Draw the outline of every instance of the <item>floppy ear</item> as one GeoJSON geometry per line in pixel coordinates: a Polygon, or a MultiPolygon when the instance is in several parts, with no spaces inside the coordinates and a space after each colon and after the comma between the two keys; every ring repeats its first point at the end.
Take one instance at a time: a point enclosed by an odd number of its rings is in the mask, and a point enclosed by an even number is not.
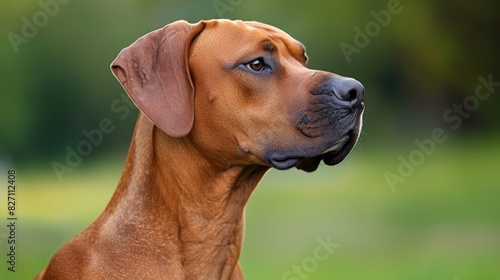
{"type": "Polygon", "coordinates": [[[112,71],[136,106],[157,126],[169,135],[175,137],[182,137],[187,135],[191,130],[194,120],[194,88],[189,72],[188,57],[191,44],[195,38],[204,29],[205,23],[191,24],[185,21],[177,21],[162,28],[144,35],[128,47],[122,50],[118,56],[111,64],[112,71]]]}

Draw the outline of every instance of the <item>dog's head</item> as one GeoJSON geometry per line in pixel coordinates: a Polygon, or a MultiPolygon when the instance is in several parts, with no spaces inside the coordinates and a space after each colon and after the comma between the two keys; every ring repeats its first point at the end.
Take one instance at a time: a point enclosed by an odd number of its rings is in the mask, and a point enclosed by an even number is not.
{"type": "Polygon", "coordinates": [[[122,51],[112,65],[112,70],[136,105],[158,127],[171,137],[186,137],[197,145],[204,155],[214,161],[226,166],[241,164],[260,164],[282,169],[294,167],[308,171],[315,171],[322,160],[329,165],[337,164],[345,158],[353,148],[359,136],[364,106],[363,102],[364,88],[358,81],[332,73],[307,68],[307,56],[303,45],[284,32],[272,26],[256,22],[212,20],[195,24],[179,21],[144,36],[122,51]]]}

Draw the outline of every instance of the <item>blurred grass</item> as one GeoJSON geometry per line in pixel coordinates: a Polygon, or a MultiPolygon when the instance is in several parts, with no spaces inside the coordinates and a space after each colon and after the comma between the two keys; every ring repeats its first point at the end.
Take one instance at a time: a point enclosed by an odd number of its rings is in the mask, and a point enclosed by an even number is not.
{"type": "MultiPolygon", "coordinates": [[[[395,172],[398,154],[408,155],[412,148],[403,148],[388,152],[363,149],[362,145],[345,162],[334,168],[323,166],[313,175],[296,171],[270,171],[249,201],[247,209],[247,229],[241,260],[247,279],[281,279],[284,272],[311,256],[318,245],[316,239],[331,236],[331,240],[341,245],[325,261],[319,262],[318,269],[307,275],[311,279],[456,279],[500,279],[500,272],[497,268],[500,260],[500,210],[497,172],[500,153],[497,144],[477,140],[469,143],[449,143],[438,148],[414,174],[392,192],[386,184],[383,174],[387,170],[395,172]]],[[[123,162],[111,159],[103,159],[79,168],[60,184],[52,173],[41,173],[39,168],[19,169],[18,174],[19,191],[18,268],[15,277],[2,279],[30,279],[46,265],[54,252],[91,222],[102,211],[113,192],[120,175],[123,162]]]]}

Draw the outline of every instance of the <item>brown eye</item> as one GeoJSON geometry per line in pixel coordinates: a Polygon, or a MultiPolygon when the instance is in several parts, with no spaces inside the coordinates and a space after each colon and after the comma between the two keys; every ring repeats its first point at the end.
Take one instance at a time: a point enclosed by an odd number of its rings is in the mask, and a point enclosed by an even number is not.
{"type": "Polygon", "coordinates": [[[245,64],[246,67],[254,71],[258,72],[262,71],[266,69],[266,67],[262,59],[260,58],[255,60],[254,60],[249,63],[245,64]]]}

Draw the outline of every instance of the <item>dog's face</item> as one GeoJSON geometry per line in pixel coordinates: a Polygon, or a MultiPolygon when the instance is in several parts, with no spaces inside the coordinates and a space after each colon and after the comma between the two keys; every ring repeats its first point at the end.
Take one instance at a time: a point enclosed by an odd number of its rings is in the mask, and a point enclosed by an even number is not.
{"type": "Polygon", "coordinates": [[[233,164],[251,163],[271,166],[280,169],[295,167],[308,171],[314,171],[322,160],[330,166],[341,162],[353,148],[360,134],[362,114],[364,109],[363,99],[364,87],[354,79],[341,77],[337,74],[306,68],[307,56],[303,45],[284,32],[274,27],[256,22],[228,21],[210,21],[190,46],[189,67],[194,86],[195,98],[195,115],[194,126],[191,132],[193,139],[209,153],[220,156],[226,154],[233,164]]]}
{"type": "Polygon", "coordinates": [[[322,160],[329,165],[337,164],[344,159],[354,146],[359,136],[364,105],[363,101],[364,87],[355,80],[332,73],[306,68],[307,58],[303,45],[281,30],[263,23],[223,20],[209,20],[195,24],[179,21],[147,34],[122,51],[112,65],[113,72],[137,106],[151,121],[169,136],[188,140],[211,161],[225,168],[235,165],[255,164],[284,169],[295,167],[307,171],[314,171],[322,160]]]}

